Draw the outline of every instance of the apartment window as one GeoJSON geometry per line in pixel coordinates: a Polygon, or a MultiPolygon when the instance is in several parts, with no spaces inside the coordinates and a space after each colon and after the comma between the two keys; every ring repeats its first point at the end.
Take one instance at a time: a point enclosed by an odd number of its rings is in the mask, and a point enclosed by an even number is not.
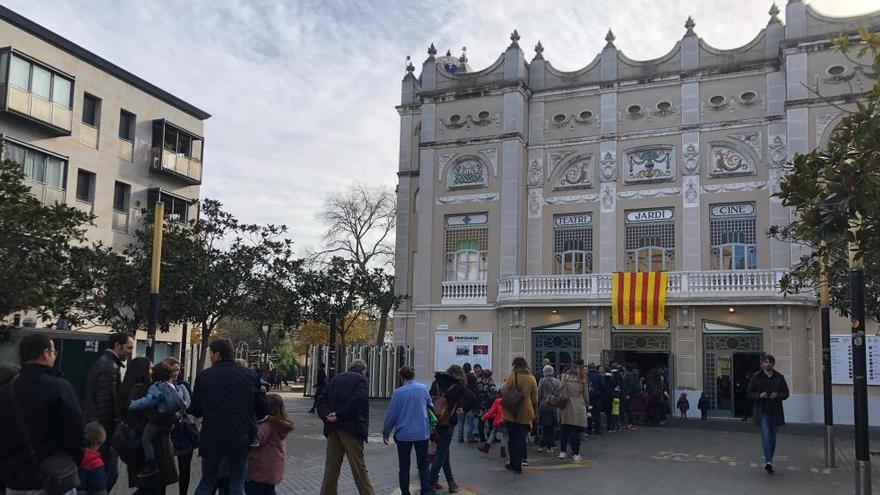
{"type": "Polygon", "coordinates": [[[12,55],[10,65],[10,84],[34,94],[44,99],[52,101],[67,108],[71,108],[71,97],[72,81],[69,79],[51,71],[46,68],[32,63],[18,56],[12,55]]]}
{"type": "Polygon", "coordinates": [[[100,119],[100,99],[94,96],[88,94],[84,94],[83,101],[82,118],[82,122],[93,127],[98,128],[100,119]]]}
{"type": "Polygon", "coordinates": [[[7,141],[4,144],[5,157],[20,164],[28,181],[41,184],[58,189],[65,189],[65,183],[67,162],[60,158],[7,141]]]}
{"type": "Polygon", "coordinates": [[[674,269],[675,250],[674,213],[672,207],[646,210],[632,210],[626,212],[625,229],[626,272],[670,271],[674,269]]]}
{"type": "Polygon", "coordinates": [[[486,214],[476,214],[472,215],[464,215],[450,216],[446,218],[446,232],[445,281],[485,281],[487,277],[488,237],[488,218],[486,214]]]}
{"type": "Polygon", "coordinates": [[[84,170],[80,169],[77,174],[76,199],[79,201],[92,204],[94,203],[94,194],[95,174],[84,170]]]}
{"type": "Polygon", "coordinates": [[[148,209],[152,211],[156,202],[161,200],[164,204],[164,217],[167,221],[183,223],[189,221],[189,210],[195,201],[171,195],[158,189],[153,189],[149,191],[148,200],[148,209]]]}
{"type": "Polygon", "coordinates": [[[734,270],[753,269],[757,268],[757,244],[755,207],[754,203],[711,204],[710,213],[710,268],[714,270],[734,270]]]}
{"type": "Polygon", "coordinates": [[[181,155],[194,160],[201,161],[202,157],[202,138],[197,137],[172,125],[166,121],[160,119],[155,121],[153,125],[153,147],[158,148],[161,142],[161,147],[166,151],[181,155]]]}
{"type": "Polygon", "coordinates": [[[135,115],[122,109],[120,113],[119,134],[119,138],[130,142],[134,142],[135,126],[135,115]]]}
{"type": "Polygon", "coordinates": [[[131,185],[116,181],[114,186],[113,209],[118,212],[127,213],[129,208],[131,185]]]}
{"type": "Polygon", "coordinates": [[[569,215],[558,215],[554,217],[554,273],[558,274],[573,275],[587,274],[592,272],[592,245],[593,241],[592,222],[592,215],[588,213],[569,215]]]}

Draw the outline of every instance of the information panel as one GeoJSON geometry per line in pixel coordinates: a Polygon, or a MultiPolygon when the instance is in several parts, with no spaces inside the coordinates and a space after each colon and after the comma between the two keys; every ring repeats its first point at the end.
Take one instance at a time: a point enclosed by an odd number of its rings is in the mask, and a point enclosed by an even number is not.
{"type": "MultiPolygon", "coordinates": [[[[842,334],[832,335],[830,337],[832,384],[852,384],[852,339],[851,335],[842,334]]],[[[880,385],[880,336],[866,336],[866,353],[868,381],[868,385],[880,385]]]]}
{"type": "Polygon", "coordinates": [[[435,371],[444,371],[452,364],[462,365],[467,362],[472,365],[479,364],[484,368],[492,368],[492,333],[476,333],[464,332],[460,333],[450,332],[436,332],[435,337],[435,371]]]}

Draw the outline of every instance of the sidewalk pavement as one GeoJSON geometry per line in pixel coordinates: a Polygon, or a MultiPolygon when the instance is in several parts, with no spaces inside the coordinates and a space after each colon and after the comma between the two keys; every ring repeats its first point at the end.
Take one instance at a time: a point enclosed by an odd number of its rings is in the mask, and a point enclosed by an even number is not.
{"type": "MultiPolygon", "coordinates": [[[[555,459],[555,454],[542,454],[530,446],[529,463],[521,477],[505,471],[496,445],[488,456],[477,451],[474,444],[452,443],[452,469],[463,495],[507,494],[511,495],[543,493],[549,489],[557,493],[605,493],[665,495],[740,494],[839,494],[852,492],[854,445],[851,426],[837,428],[837,468],[824,468],[823,425],[787,425],[779,430],[775,475],[767,475],[762,468],[760,435],[752,423],[735,420],[713,420],[705,424],[697,419],[673,420],[666,426],[592,436],[582,444],[583,463],[555,459]]],[[[325,445],[320,419],[306,411],[311,407],[311,399],[284,393],[288,412],[297,425],[288,440],[285,480],[276,488],[279,494],[314,495],[319,494],[323,473],[325,445]]],[[[371,435],[365,450],[369,475],[377,495],[398,494],[396,449],[382,444],[381,427],[388,401],[371,401],[371,435]]],[[[357,493],[348,467],[343,465],[338,492],[344,495],[357,493]]],[[[880,456],[872,466],[875,493],[880,493],[880,456]]],[[[880,431],[873,430],[872,450],[880,450],[880,431]]],[[[192,490],[198,482],[199,463],[194,459],[192,490]]],[[[416,472],[414,466],[411,475],[413,493],[418,493],[416,472]]],[[[175,487],[169,487],[169,494],[175,493],[175,487]]]]}

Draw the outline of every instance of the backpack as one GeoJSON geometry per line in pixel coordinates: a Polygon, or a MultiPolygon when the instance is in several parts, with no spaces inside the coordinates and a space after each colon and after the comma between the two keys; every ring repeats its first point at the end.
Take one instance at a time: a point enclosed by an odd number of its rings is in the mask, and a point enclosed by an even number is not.
{"type": "Polygon", "coordinates": [[[452,416],[455,412],[456,407],[449,408],[451,407],[446,397],[446,393],[453,389],[457,385],[453,385],[446,390],[446,392],[441,391],[439,383],[437,387],[438,396],[433,400],[435,414],[436,414],[438,426],[449,426],[451,421],[452,416]]]}
{"type": "Polygon", "coordinates": [[[565,381],[562,381],[561,387],[553,394],[549,396],[547,400],[547,404],[553,407],[560,409],[564,409],[568,405],[569,399],[565,381]]]}
{"type": "Polygon", "coordinates": [[[524,395],[518,386],[518,372],[514,371],[515,380],[515,384],[507,389],[503,394],[501,399],[502,401],[502,407],[516,417],[518,417],[521,409],[524,398],[524,395]]]}

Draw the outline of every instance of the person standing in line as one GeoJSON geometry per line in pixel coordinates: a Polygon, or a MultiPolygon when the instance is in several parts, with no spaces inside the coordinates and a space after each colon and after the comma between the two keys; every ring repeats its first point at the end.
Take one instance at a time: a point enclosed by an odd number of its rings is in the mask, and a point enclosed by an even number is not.
{"type": "Polygon", "coordinates": [[[465,411],[470,410],[477,397],[467,386],[467,380],[463,367],[453,364],[444,372],[437,372],[433,383],[430,389],[430,393],[438,420],[436,431],[438,436],[436,453],[430,469],[431,482],[435,490],[443,487],[438,483],[440,471],[443,470],[448,486],[448,493],[456,493],[458,489],[451,467],[451,459],[450,448],[458,419],[465,411]]]}
{"type": "Polygon", "coordinates": [[[563,392],[568,400],[566,406],[560,410],[560,421],[562,425],[560,436],[560,452],[557,458],[562,459],[567,458],[567,448],[571,447],[571,458],[575,461],[583,460],[580,454],[581,432],[587,425],[587,405],[590,401],[588,386],[577,369],[569,369],[562,376],[561,384],[563,388],[563,392]]]}
{"type": "MultiPolygon", "coordinates": [[[[95,421],[101,424],[105,431],[108,438],[112,438],[117,423],[116,410],[117,393],[121,382],[121,370],[133,352],[135,344],[134,340],[127,332],[110,333],[108,340],[108,348],[95,362],[90,369],[86,381],[84,407],[86,421],[91,422],[95,421]]],[[[100,452],[105,468],[107,492],[111,492],[118,479],[118,455],[107,441],[101,447],[100,452]]]]}
{"type": "Polygon", "coordinates": [[[485,442],[491,427],[482,417],[491,407],[495,399],[496,393],[496,386],[492,378],[492,371],[489,369],[483,369],[480,377],[477,382],[477,421],[478,431],[481,442],[485,442]]]}
{"type": "Polygon", "coordinates": [[[251,451],[248,463],[248,473],[245,489],[246,495],[275,495],[275,487],[282,482],[284,475],[286,448],[286,439],[289,433],[294,427],[293,422],[289,419],[281,396],[275,393],[268,393],[267,400],[269,413],[258,422],[258,434],[259,446],[251,451]]]}
{"type": "Polygon", "coordinates": [[[321,495],[336,495],[343,456],[348,458],[354,480],[360,495],[374,495],[374,490],[370,482],[364,458],[364,447],[368,437],[369,415],[369,389],[366,375],[367,365],[363,360],[355,359],[349,366],[348,371],[336,376],[329,382],[317,401],[317,413],[324,423],[324,434],[327,439],[326,456],[321,495]]]}
{"type": "Polygon", "coordinates": [[[512,388],[518,388],[522,395],[522,400],[516,411],[504,407],[504,420],[508,428],[510,461],[504,468],[512,471],[516,474],[522,474],[523,459],[526,458],[526,437],[535,418],[538,402],[537,384],[525,359],[517,356],[512,363],[512,369],[502,388],[502,398],[512,388]]]}
{"type": "Polygon", "coordinates": [[[171,433],[171,439],[177,461],[179,476],[179,495],[187,495],[190,481],[192,458],[195,447],[196,435],[196,428],[194,420],[188,413],[191,403],[191,390],[189,384],[181,378],[181,366],[179,360],[173,357],[168,357],[162,361],[171,368],[171,381],[185,408],[180,412],[181,418],[174,426],[171,433]]]}
{"type": "MultiPolygon", "coordinates": [[[[465,443],[466,436],[468,443],[473,443],[473,428],[472,424],[473,414],[473,409],[469,408],[458,413],[457,423],[458,443],[465,443]]],[[[466,362],[461,367],[465,375],[465,385],[476,397],[477,391],[477,379],[472,370],[471,364],[466,362]]]]}
{"type": "Polygon", "coordinates": [[[243,495],[248,456],[256,435],[255,410],[255,383],[257,379],[252,369],[238,364],[233,359],[234,350],[228,339],[218,339],[208,344],[212,366],[202,371],[195,383],[190,411],[196,417],[202,418],[199,452],[202,462],[202,477],[195,491],[195,495],[211,495],[218,483],[221,465],[225,460],[229,468],[229,495],[243,495]]]}
{"type": "Polygon", "coordinates": [[[687,419],[687,413],[690,408],[689,401],[686,392],[682,392],[677,402],[677,408],[680,413],[680,419],[687,419]]]}
{"type": "Polygon", "coordinates": [[[592,415],[591,416],[591,423],[592,429],[595,434],[601,434],[601,416],[605,406],[606,398],[609,394],[608,393],[604,376],[594,363],[588,365],[588,373],[590,390],[589,397],[592,415]]]}
{"type": "Polygon", "coordinates": [[[68,381],[60,377],[53,367],[57,354],[52,340],[46,335],[34,333],[25,336],[19,344],[19,357],[22,364],[19,374],[9,380],[0,390],[0,447],[0,478],[4,485],[6,495],[24,495],[43,494],[39,464],[51,456],[58,454],[68,454],[77,466],[82,460],[85,448],[85,421],[76,394],[68,381]],[[34,446],[36,463],[30,452],[29,444],[34,446]]]}
{"type": "Polygon", "coordinates": [[[708,397],[704,394],[706,393],[702,391],[698,403],[698,408],[701,413],[701,420],[705,422],[708,421],[708,416],[709,402],[708,397]]]}
{"type": "Polygon", "coordinates": [[[318,399],[324,389],[326,385],[326,374],[324,370],[325,366],[324,362],[319,362],[317,369],[316,378],[315,384],[313,388],[313,404],[311,408],[308,412],[311,413],[315,413],[318,399]]]}
{"type": "Polygon", "coordinates": [[[783,406],[782,402],[789,397],[789,389],[783,375],[775,370],[775,357],[767,353],[762,360],[762,369],[755,373],[748,382],[747,391],[748,398],[753,401],[753,424],[761,428],[762,446],[765,463],[764,467],[768,474],[774,474],[773,461],[775,453],[777,429],[785,424],[783,406]]]}
{"type": "Polygon", "coordinates": [[[420,495],[430,495],[433,491],[430,476],[428,458],[428,443],[431,431],[428,409],[434,407],[428,389],[425,385],[415,382],[415,374],[412,368],[405,366],[399,369],[399,375],[402,385],[393,392],[384,422],[383,433],[383,441],[387,445],[392,432],[397,446],[401,495],[411,495],[409,488],[411,450],[415,450],[417,467],[420,483],[420,495]]]}
{"type": "Polygon", "coordinates": [[[556,427],[558,423],[558,411],[556,403],[549,403],[560,396],[565,397],[560,380],[554,376],[554,368],[549,365],[544,365],[542,372],[543,376],[538,385],[538,424],[541,429],[541,435],[538,452],[552,452],[555,446],[556,431],[556,427]]]}

